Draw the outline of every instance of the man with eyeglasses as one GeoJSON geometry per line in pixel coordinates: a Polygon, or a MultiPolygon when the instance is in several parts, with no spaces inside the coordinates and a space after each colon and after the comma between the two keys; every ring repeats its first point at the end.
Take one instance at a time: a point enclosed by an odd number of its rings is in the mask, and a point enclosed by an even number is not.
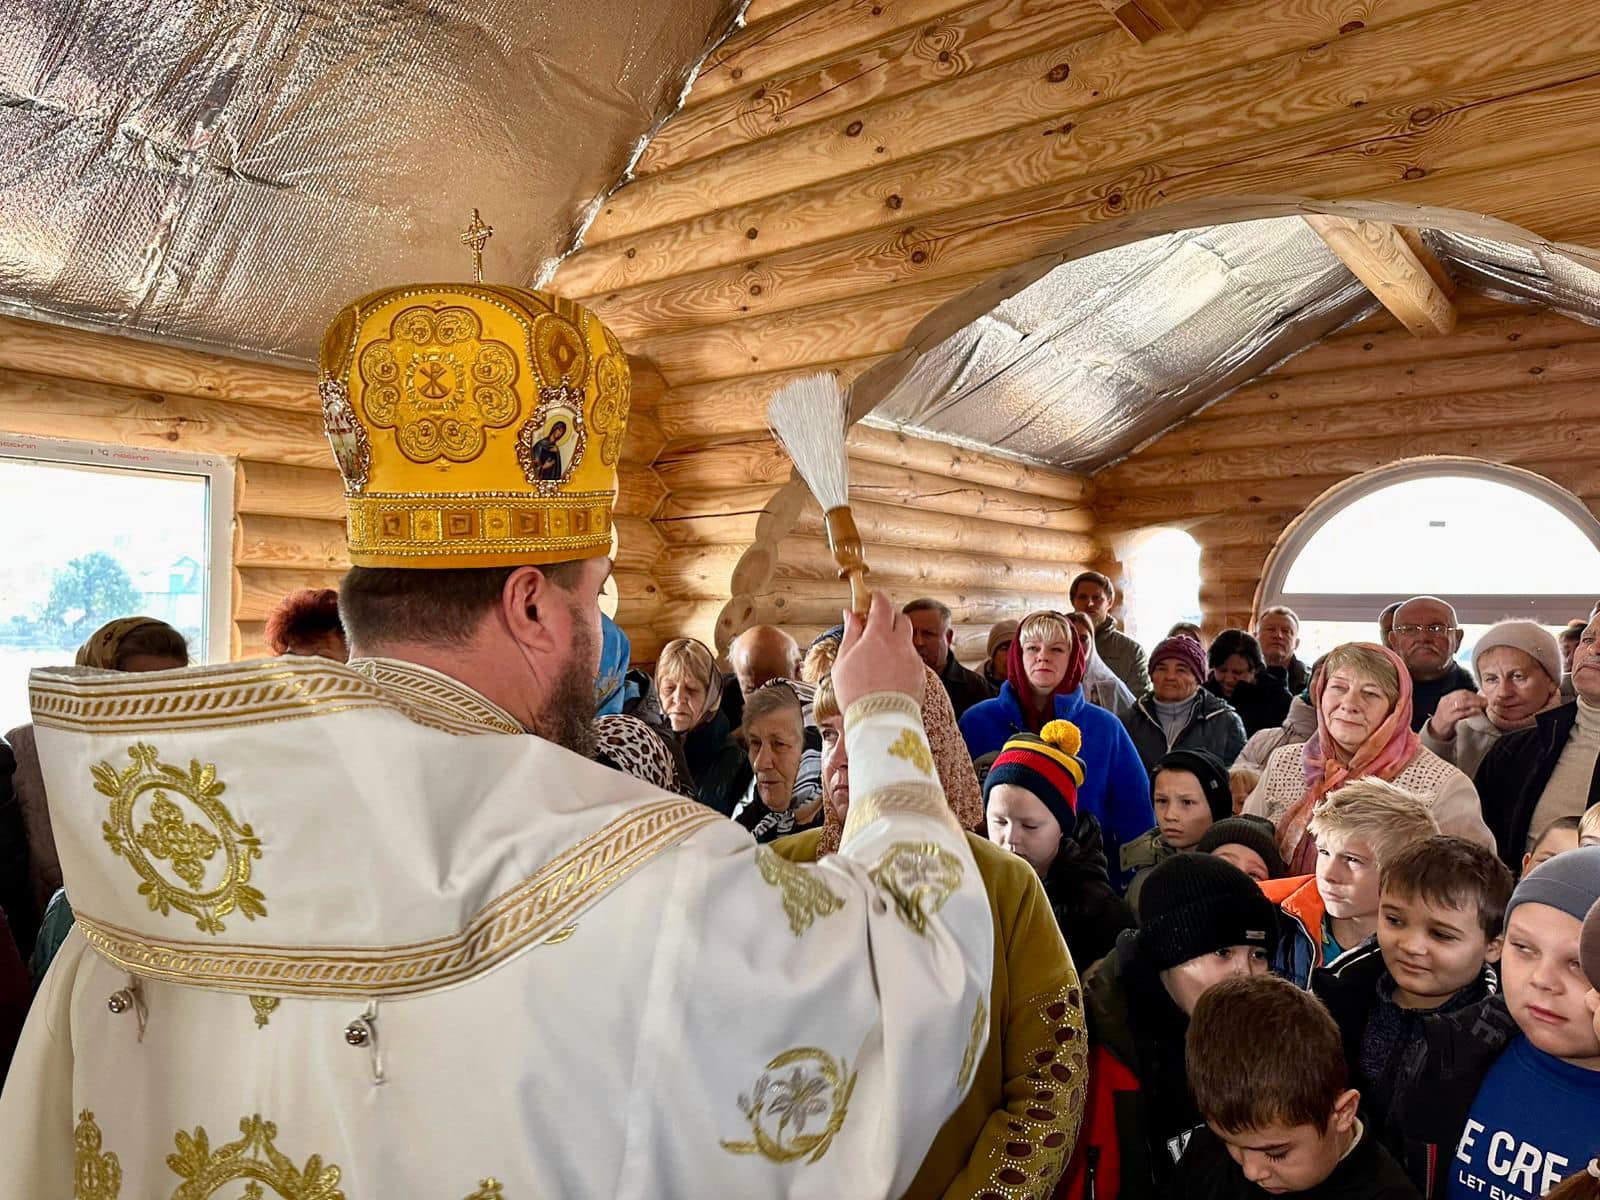
{"type": "Polygon", "coordinates": [[[1472,675],[1455,661],[1454,655],[1460,647],[1463,635],[1452,606],[1437,597],[1419,596],[1404,601],[1394,614],[1394,622],[1387,643],[1403,660],[1413,683],[1412,730],[1420,730],[1438,708],[1442,699],[1452,693],[1464,690],[1476,698],[1477,685],[1472,675]]]}

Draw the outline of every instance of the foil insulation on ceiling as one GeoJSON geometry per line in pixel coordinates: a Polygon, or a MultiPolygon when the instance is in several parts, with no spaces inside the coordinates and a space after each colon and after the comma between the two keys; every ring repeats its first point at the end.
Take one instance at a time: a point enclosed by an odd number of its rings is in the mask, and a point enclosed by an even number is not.
{"type": "Polygon", "coordinates": [[[615,0],[599,6],[535,0],[194,0],[170,5],[135,0],[13,0],[0,7],[0,307],[16,315],[278,360],[314,360],[321,329],[342,301],[408,279],[465,279],[471,262],[457,238],[475,206],[497,230],[486,254],[486,279],[527,284],[569,248],[588,209],[627,171],[643,139],[678,101],[693,68],[743,9],[735,0],[615,0]]]}
{"type": "Polygon", "coordinates": [[[1093,470],[1114,461],[1242,383],[1377,305],[1370,294],[1300,218],[1281,218],[1186,230],[1101,252],[1057,267],[924,355],[866,421],[1073,470],[1093,470]]]}

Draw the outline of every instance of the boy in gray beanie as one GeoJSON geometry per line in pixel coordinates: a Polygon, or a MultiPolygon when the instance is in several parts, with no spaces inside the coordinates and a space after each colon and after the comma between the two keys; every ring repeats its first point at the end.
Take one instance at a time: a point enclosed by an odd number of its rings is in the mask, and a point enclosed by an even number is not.
{"type": "Polygon", "coordinates": [[[1552,858],[1528,874],[1516,888],[1507,908],[1500,995],[1428,1024],[1424,1044],[1390,1114],[1391,1145],[1399,1146],[1414,1181],[1431,1197],[1456,1200],[1496,1195],[1508,1200],[1537,1200],[1564,1179],[1587,1168],[1600,1124],[1600,1031],[1587,1002],[1592,987],[1578,967],[1584,919],[1600,900],[1600,847],[1587,847],[1552,858]]]}

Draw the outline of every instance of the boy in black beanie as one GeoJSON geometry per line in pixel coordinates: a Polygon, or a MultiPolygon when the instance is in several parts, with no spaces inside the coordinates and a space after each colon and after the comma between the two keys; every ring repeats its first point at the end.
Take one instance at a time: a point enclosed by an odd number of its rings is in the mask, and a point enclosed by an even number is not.
{"type": "Polygon", "coordinates": [[[1157,826],[1122,847],[1119,861],[1124,872],[1137,872],[1128,889],[1129,902],[1138,909],[1138,892],[1151,867],[1181,851],[1194,849],[1213,823],[1232,817],[1232,801],[1227,768],[1214,756],[1203,750],[1184,749],[1167,752],[1152,773],[1152,794],[1157,826]]]}
{"type": "Polygon", "coordinates": [[[1078,1146],[1058,1196],[1132,1199],[1162,1196],[1201,1119],[1190,1098],[1184,1065],[1183,1039],[1189,1014],[1206,990],[1224,978],[1266,973],[1279,931],[1276,910],[1249,877],[1221,858],[1185,851],[1151,870],[1140,895],[1139,928],[1122,934],[1114,951],[1088,971],[1084,983],[1090,1045],[1089,1095],[1078,1146]]]}
{"type": "Polygon", "coordinates": [[[1315,999],[1280,978],[1266,977],[1225,980],[1206,992],[1194,1010],[1186,1039],[1188,1075],[1197,1106],[1206,1123],[1177,1167],[1170,1195],[1178,1200],[1257,1200],[1263,1193],[1300,1195],[1317,1200],[1417,1200],[1418,1192],[1358,1115],[1359,1093],[1350,1087],[1338,1027],[1315,999]]]}

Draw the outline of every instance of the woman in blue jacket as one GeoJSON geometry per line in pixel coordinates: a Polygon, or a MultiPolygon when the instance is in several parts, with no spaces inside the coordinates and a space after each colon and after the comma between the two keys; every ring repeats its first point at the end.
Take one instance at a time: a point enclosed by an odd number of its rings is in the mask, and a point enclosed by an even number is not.
{"type": "MultiPolygon", "coordinates": [[[[1086,662],[1086,648],[1063,615],[1046,611],[1032,614],[1022,622],[1009,654],[1007,677],[999,696],[971,707],[960,719],[960,729],[973,759],[1001,749],[1012,735],[1023,732],[1036,734],[1052,719],[1072,721],[1081,731],[1085,778],[1078,791],[1078,813],[1094,815],[1100,824],[1109,862],[1119,863],[1121,845],[1145,833],[1156,824],[1150,793],[1149,777],[1125,728],[1114,715],[1087,702],[1081,686],[1086,662]]],[[[1132,873],[1113,874],[1113,881],[1124,890],[1132,873]]]]}

